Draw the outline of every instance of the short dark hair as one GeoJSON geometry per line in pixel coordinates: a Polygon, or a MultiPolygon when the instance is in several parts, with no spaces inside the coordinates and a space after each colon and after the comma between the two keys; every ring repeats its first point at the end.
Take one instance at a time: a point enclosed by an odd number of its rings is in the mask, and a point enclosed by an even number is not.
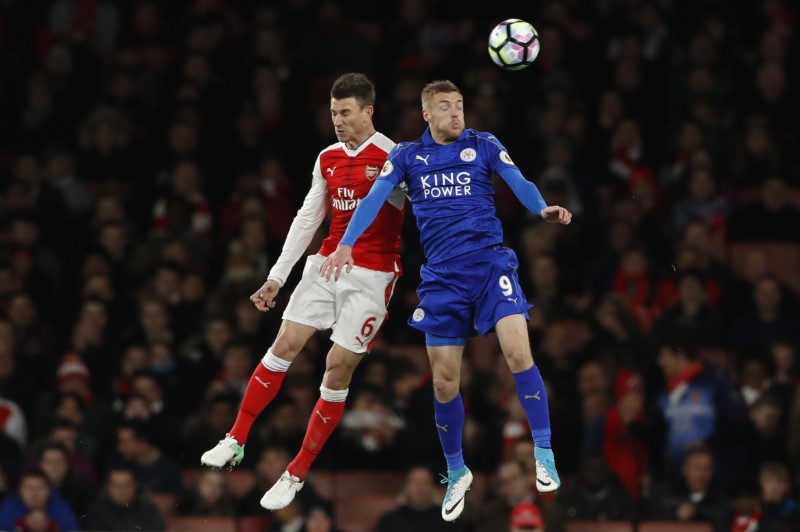
{"type": "Polygon", "coordinates": [[[334,81],[331,90],[331,98],[339,100],[351,97],[355,98],[361,108],[368,106],[374,106],[376,96],[374,84],[364,75],[359,73],[348,73],[341,76],[334,81]]]}

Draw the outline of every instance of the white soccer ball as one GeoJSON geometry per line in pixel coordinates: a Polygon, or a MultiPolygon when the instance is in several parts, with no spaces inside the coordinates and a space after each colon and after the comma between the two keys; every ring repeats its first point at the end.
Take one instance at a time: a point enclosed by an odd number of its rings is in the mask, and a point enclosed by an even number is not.
{"type": "Polygon", "coordinates": [[[510,70],[521,70],[532,64],[538,55],[540,48],[540,44],[537,31],[530,23],[519,19],[509,19],[497,24],[490,34],[488,42],[488,51],[493,62],[502,68],[510,70]]]}

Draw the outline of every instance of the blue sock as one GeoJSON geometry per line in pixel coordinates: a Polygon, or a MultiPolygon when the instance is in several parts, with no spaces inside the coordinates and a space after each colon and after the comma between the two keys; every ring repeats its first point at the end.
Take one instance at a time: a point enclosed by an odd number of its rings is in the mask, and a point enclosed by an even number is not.
{"type": "Polygon", "coordinates": [[[534,445],[541,448],[551,448],[550,440],[551,436],[548,403],[544,384],[538,366],[534,365],[527,370],[513,374],[517,389],[518,398],[524,410],[531,429],[534,445]]]}
{"type": "Polygon", "coordinates": [[[454,471],[465,467],[462,449],[462,438],[464,419],[464,408],[461,396],[458,393],[455,398],[448,402],[442,403],[434,398],[435,423],[441,444],[447,463],[448,471],[454,471]]]}

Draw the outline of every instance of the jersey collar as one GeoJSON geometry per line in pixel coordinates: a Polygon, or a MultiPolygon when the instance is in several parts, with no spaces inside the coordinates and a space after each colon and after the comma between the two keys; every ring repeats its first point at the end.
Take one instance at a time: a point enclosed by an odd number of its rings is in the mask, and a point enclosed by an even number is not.
{"type": "MultiPolygon", "coordinates": [[[[430,132],[430,127],[427,127],[421,139],[423,144],[427,146],[436,144],[430,132]]],[[[458,140],[462,140],[466,137],[467,133],[467,128],[464,128],[458,140]]]]}

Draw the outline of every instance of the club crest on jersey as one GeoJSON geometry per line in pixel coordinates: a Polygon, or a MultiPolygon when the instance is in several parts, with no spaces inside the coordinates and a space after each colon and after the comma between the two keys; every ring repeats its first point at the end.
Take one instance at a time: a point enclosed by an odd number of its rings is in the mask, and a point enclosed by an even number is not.
{"type": "Polygon", "coordinates": [[[421,321],[425,317],[425,313],[423,309],[419,308],[416,308],[412,316],[412,321],[417,322],[421,321]]]}
{"type": "Polygon", "coordinates": [[[367,165],[366,168],[365,172],[367,179],[371,181],[375,179],[378,175],[380,171],[380,167],[373,165],[367,165]]]}
{"type": "Polygon", "coordinates": [[[474,160],[478,156],[475,150],[471,148],[466,148],[460,152],[460,159],[466,162],[470,162],[474,160]]]}
{"type": "Polygon", "coordinates": [[[501,151],[499,155],[500,160],[507,164],[512,165],[514,164],[508,153],[505,151],[501,151]]]}
{"type": "Polygon", "coordinates": [[[380,176],[386,176],[390,174],[393,170],[393,165],[391,161],[387,160],[384,165],[380,173],[380,176]]]}

